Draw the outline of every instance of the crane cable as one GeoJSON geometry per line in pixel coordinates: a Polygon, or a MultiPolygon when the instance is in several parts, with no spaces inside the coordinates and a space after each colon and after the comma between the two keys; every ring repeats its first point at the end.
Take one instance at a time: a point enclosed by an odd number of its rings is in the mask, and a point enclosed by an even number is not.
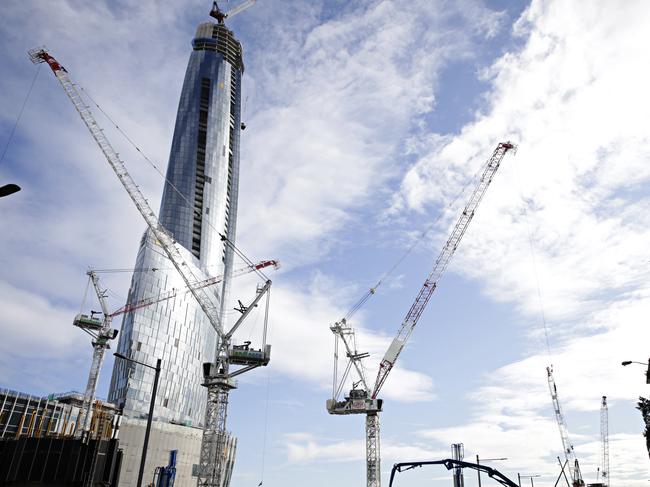
{"type": "Polygon", "coordinates": [[[542,295],[537,263],[535,248],[529,220],[528,210],[526,201],[523,195],[523,187],[521,181],[521,177],[517,163],[515,163],[515,172],[519,188],[520,198],[522,202],[522,207],[525,221],[533,271],[535,279],[540,318],[543,328],[546,350],[550,360],[552,356],[549,335],[544,303],[542,295]]]}
{"type": "Polygon", "coordinates": [[[39,73],[40,72],[41,64],[39,64],[27,93],[14,124],[10,132],[9,136],[2,153],[0,157],[0,165],[4,160],[5,156],[12,141],[17,128],[25,109],[33,89],[39,73]]]}
{"type": "Polygon", "coordinates": [[[344,317],[347,322],[353,315],[363,307],[376,292],[377,288],[381,286],[385,280],[389,278],[394,272],[412,252],[415,248],[431,231],[443,218],[447,210],[452,208],[466,191],[470,183],[478,178],[478,176],[482,173],[489,162],[489,159],[477,170],[473,177],[468,179],[462,188],[433,221],[421,233],[406,250],[384,274],[380,278],[375,285],[368,290],[350,309],[344,317]]]}
{"type": "MultiPolygon", "coordinates": [[[[155,170],[164,180],[180,197],[186,206],[200,217],[203,222],[203,210],[197,210],[194,206],[186,197],[166,176],[160,169],[123,130],[119,126],[110,116],[81,85],[77,84],[77,86],[109,121],[126,140],[155,170]]],[[[222,237],[226,245],[230,246],[236,254],[249,265],[253,265],[252,261],[245,256],[231,241],[218,230],[214,226],[209,220],[205,220],[210,227],[222,237]]],[[[254,269],[254,271],[261,278],[267,281],[268,277],[259,269],[254,269]]]]}

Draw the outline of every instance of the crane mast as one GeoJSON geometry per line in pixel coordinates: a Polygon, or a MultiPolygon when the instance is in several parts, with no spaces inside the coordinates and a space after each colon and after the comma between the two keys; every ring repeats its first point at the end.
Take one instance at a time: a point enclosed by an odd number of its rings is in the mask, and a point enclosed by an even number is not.
{"type": "Polygon", "coordinates": [[[259,351],[231,345],[232,336],[262,297],[266,295],[266,305],[268,309],[271,283],[270,279],[258,290],[250,306],[242,305],[239,310],[242,314],[229,331],[225,331],[220,314],[220,302],[215,302],[185,259],[172,237],[159,222],[156,215],[128,172],[124,164],[98,124],[77,87],[71,80],[66,69],[43,48],[35,48],[28,51],[30,59],[34,64],[47,63],[75,108],[152,233],[200,306],[218,337],[214,362],[203,363],[203,384],[208,390],[205,426],[203,432],[198,469],[198,486],[221,487],[225,469],[227,432],[226,426],[229,391],[238,387],[234,377],[269,363],[271,346],[266,344],[266,330],[268,314],[265,316],[263,345],[259,351]],[[244,366],[230,373],[230,364],[244,366]]]}
{"type": "Polygon", "coordinates": [[[552,366],[547,368],[547,379],[556,418],[559,429],[563,447],[563,451],[569,470],[572,483],[572,487],[584,487],[584,482],[580,471],[579,464],[573,445],[570,440],[567,425],[563,415],[558,396],[557,387],[554,379],[552,366]]]}
{"type": "Polygon", "coordinates": [[[338,387],[336,385],[337,375],[336,362],[338,358],[338,346],[335,345],[335,376],[334,396],[325,403],[329,413],[337,415],[358,414],[366,414],[366,459],[367,487],[381,487],[380,430],[379,414],[382,409],[383,401],[377,397],[396,361],[407,342],[457,248],[506,153],[511,150],[516,150],[516,146],[509,142],[501,142],[497,147],[488,161],[479,181],[462,212],[441,252],[401,325],[400,329],[388,348],[380,365],[373,389],[369,389],[366,383],[361,362],[369,354],[358,353],[351,343],[352,334],[344,319],[330,327],[336,337],[336,345],[339,339],[344,343],[349,362],[338,387]],[[360,379],[343,401],[339,401],[338,396],[353,364],[360,379]],[[362,383],[362,388],[356,387],[362,383]]]}
{"type": "Polygon", "coordinates": [[[95,396],[97,384],[106,349],[110,348],[109,341],[115,339],[118,333],[116,329],[111,329],[112,317],[108,312],[106,301],[106,291],[101,289],[99,285],[99,279],[97,275],[94,271],[88,271],[88,275],[92,283],[100,304],[103,316],[102,320],[95,319],[92,315],[90,316],[80,314],[75,317],[73,324],[90,334],[93,338],[92,344],[93,348],[93,355],[80,415],[78,423],[80,427],[77,431],[77,436],[87,440],[92,412],[92,406],[95,396]]]}
{"type": "Polygon", "coordinates": [[[601,437],[602,459],[601,474],[602,482],[605,487],[610,487],[609,453],[608,415],[608,408],[606,396],[602,396],[600,416],[601,422],[601,437]]]}

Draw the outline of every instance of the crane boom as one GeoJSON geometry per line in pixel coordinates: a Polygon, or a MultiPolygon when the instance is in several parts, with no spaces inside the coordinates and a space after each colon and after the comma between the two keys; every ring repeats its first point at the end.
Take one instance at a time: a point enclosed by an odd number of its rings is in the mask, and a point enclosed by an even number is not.
{"type": "Polygon", "coordinates": [[[572,442],[570,441],[568,429],[560,404],[558,396],[557,387],[554,379],[552,366],[546,368],[547,372],[547,379],[556,418],[560,433],[565,458],[568,466],[573,487],[581,487],[585,485],[580,471],[578,460],[572,442]]]}
{"type": "Polygon", "coordinates": [[[489,160],[478,184],[458,220],[453,230],[406,316],[396,336],[390,345],[380,365],[374,388],[371,397],[376,398],[423,312],[437,285],[453,256],[472,219],[474,214],[506,153],[510,150],[515,149],[515,145],[509,142],[501,142],[497,147],[489,160]]]}
{"type": "MultiPolygon", "coordinates": [[[[128,303],[109,314],[110,318],[161,302],[175,297],[180,292],[189,293],[190,289],[171,289],[173,290],[158,295],[149,297],[133,303],[128,303]]],[[[271,266],[273,266],[277,269],[279,265],[277,260],[265,260],[253,265],[246,266],[233,272],[231,277],[235,277],[271,266]]],[[[206,287],[216,284],[222,281],[225,276],[221,275],[219,276],[211,277],[195,284],[197,288],[206,287]]]]}
{"type": "Polygon", "coordinates": [[[213,300],[205,290],[196,284],[201,281],[187,264],[182,256],[173,239],[160,224],[156,215],[128,172],[124,164],[96,121],[90,109],[85,103],[80,92],[70,78],[66,70],[43,48],[37,48],[29,51],[30,60],[35,64],[44,62],[48,64],[86,126],[128,194],[167,256],[182,278],[185,284],[197,301],[219,336],[223,337],[223,329],[220,318],[220,305],[213,300]]]}

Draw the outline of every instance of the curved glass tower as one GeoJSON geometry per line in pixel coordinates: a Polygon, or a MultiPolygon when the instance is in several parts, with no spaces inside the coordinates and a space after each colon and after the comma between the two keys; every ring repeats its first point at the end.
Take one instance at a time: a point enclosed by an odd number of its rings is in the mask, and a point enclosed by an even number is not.
{"type": "MultiPolygon", "coordinates": [[[[223,274],[224,280],[213,289],[217,302],[224,303],[227,297],[233,258],[232,250],[221,240],[220,233],[235,242],[238,189],[241,79],[244,70],[241,44],[224,25],[207,22],[198,26],[181,93],[159,218],[161,223],[182,247],[183,256],[195,269],[196,274],[206,278],[223,274]]],[[[213,361],[216,345],[216,334],[191,295],[183,291],[184,283],[150,233],[145,231],[137,256],[128,299],[132,303],[175,289],[181,290],[172,299],[132,311],[124,316],[118,347],[118,352],[149,365],[162,358],[162,366],[155,410],[156,419],[201,427],[205,417],[206,389],[201,386],[203,362],[213,361]]],[[[109,400],[123,407],[126,417],[145,417],[148,412],[154,371],[118,360],[114,367],[109,393],[109,400]]]]}

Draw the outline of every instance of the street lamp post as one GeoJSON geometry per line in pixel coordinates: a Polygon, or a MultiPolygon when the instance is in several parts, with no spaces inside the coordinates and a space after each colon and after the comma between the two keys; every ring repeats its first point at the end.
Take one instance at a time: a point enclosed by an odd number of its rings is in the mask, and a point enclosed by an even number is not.
{"type": "Polygon", "coordinates": [[[632,364],[638,364],[646,366],[647,365],[646,374],[646,384],[650,384],[650,359],[649,357],[647,364],[643,362],[633,361],[625,361],[621,362],[621,366],[626,366],[632,364]]]}
{"type": "Polygon", "coordinates": [[[112,355],[118,358],[141,365],[154,370],[155,374],[151,399],[145,434],[142,451],[137,483],[137,487],[141,487],[143,478],[147,452],[150,433],[152,422],[159,377],[161,369],[161,359],[158,359],[155,367],[133,359],[131,359],[117,352],[112,355]]]}
{"type": "MultiPolygon", "coordinates": [[[[507,460],[509,459],[504,457],[502,458],[493,458],[483,459],[484,462],[489,461],[500,461],[507,460]]],[[[481,477],[480,473],[481,473],[480,469],[477,469],[478,481],[478,487],[481,487],[481,477]]],[[[476,464],[480,466],[480,461],[478,453],[476,456],[476,464]]]]}

